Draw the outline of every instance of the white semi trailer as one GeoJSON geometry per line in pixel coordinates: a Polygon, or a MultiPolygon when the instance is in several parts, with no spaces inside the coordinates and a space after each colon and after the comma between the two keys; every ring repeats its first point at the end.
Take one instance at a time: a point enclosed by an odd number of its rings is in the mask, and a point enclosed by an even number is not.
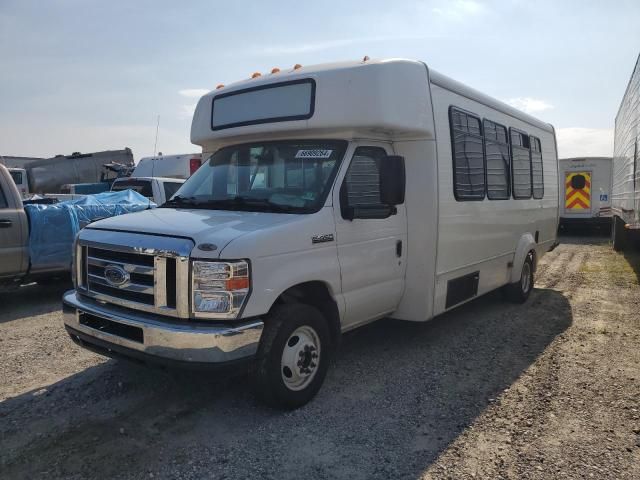
{"type": "Polygon", "coordinates": [[[613,248],[617,251],[640,246],[640,171],[639,167],[640,107],[640,56],[639,56],[632,74],[615,119],[614,152],[612,178],[612,212],[613,216],[612,237],[613,248]]]}
{"type": "Polygon", "coordinates": [[[429,69],[422,61],[400,60],[365,61],[303,67],[260,76],[212,91],[200,99],[193,118],[191,140],[203,149],[203,164],[164,206],[154,210],[96,222],[81,231],[76,245],[76,287],[63,296],[65,326],[73,341],[104,354],[188,367],[218,367],[247,363],[257,393],[268,403],[291,408],[306,404],[320,388],[341,333],[384,317],[423,322],[498,288],[504,288],[511,299],[523,303],[532,291],[537,261],[555,245],[558,220],[558,174],[554,127],[429,69]]]}

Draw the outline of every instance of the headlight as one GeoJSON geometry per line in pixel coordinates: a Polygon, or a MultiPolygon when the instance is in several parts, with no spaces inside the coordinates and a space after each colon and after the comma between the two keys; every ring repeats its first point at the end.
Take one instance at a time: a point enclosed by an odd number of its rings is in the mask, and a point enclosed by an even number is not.
{"type": "Polygon", "coordinates": [[[193,312],[196,318],[236,318],[247,298],[250,286],[249,273],[249,267],[247,261],[227,262],[203,261],[192,261],[192,298],[193,312]]]}

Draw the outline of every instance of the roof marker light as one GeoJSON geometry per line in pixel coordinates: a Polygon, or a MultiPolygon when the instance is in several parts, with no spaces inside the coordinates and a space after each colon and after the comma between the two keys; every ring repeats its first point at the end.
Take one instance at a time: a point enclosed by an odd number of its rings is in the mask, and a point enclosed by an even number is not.
{"type": "Polygon", "coordinates": [[[216,86],[216,90],[219,89],[223,88],[224,86],[224,84],[219,84],[216,86]]]}
{"type": "Polygon", "coordinates": [[[362,61],[365,62],[369,61],[370,59],[370,57],[366,55],[364,56],[362,61]]]}
{"type": "Polygon", "coordinates": [[[271,70],[271,74],[275,74],[280,72],[280,69],[277,67],[275,67],[271,70]]]}
{"type": "Polygon", "coordinates": [[[295,70],[302,68],[302,65],[300,64],[295,64],[293,68],[295,70]]]}
{"type": "Polygon", "coordinates": [[[252,79],[255,78],[262,76],[260,72],[254,72],[251,77],[252,79]]]}

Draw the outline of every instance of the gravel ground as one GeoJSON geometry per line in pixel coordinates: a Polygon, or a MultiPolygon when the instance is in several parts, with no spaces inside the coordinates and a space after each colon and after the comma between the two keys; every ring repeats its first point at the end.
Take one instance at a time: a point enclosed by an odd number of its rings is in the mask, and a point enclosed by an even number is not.
{"type": "Polygon", "coordinates": [[[640,255],[615,255],[604,238],[562,237],[563,244],[541,260],[534,293],[525,306],[505,304],[495,292],[425,324],[381,321],[345,336],[343,348],[318,397],[303,409],[286,413],[265,408],[250,396],[246,378],[221,379],[144,368],[125,362],[105,359],[76,347],[64,334],[59,305],[64,285],[47,287],[29,286],[10,294],[0,294],[0,478],[308,478],[384,479],[389,478],[585,478],[640,479],[640,255]]]}

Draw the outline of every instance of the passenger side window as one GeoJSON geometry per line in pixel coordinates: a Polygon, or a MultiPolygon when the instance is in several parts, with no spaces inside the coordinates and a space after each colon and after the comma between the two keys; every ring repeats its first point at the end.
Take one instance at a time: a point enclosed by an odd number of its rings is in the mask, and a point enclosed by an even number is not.
{"type": "Polygon", "coordinates": [[[524,132],[511,128],[510,131],[512,162],[512,173],[513,195],[514,199],[527,199],[531,198],[532,191],[531,172],[531,162],[529,138],[524,132]]]}
{"type": "Polygon", "coordinates": [[[542,199],[544,195],[543,158],[542,160],[541,143],[538,138],[532,136],[530,137],[531,153],[531,163],[532,181],[533,199],[542,199]]]}
{"type": "Polygon", "coordinates": [[[450,125],[452,140],[454,195],[457,201],[468,200],[483,200],[485,196],[485,180],[482,132],[480,118],[471,114],[452,107],[450,111],[450,125]]]}
{"type": "MultiPolygon", "coordinates": [[[[344,196],[343,203],[347,208],[367,207],[367,209],[372,210],[379,206],[381,212],[389,212],[389,206],[381,203],[380,194],[380,184],[379,180],[380,176],[379,166],[381,159],[386,156],[386,152],[383,148],[377,147],[358,147],[355,152],[345,177],[343,189],[340,194],[344,196]]],[[[345,211],[342,216],[346,218],[345,211]]]]}
{"type": "Polygon", "coordinates": [[[507,131],[506,127],[485,119],[483,123],[487,173],[486,177],[487,185],[487,197],[492,200],[510,199],[510,166],[511,162],[507,131]]]}

